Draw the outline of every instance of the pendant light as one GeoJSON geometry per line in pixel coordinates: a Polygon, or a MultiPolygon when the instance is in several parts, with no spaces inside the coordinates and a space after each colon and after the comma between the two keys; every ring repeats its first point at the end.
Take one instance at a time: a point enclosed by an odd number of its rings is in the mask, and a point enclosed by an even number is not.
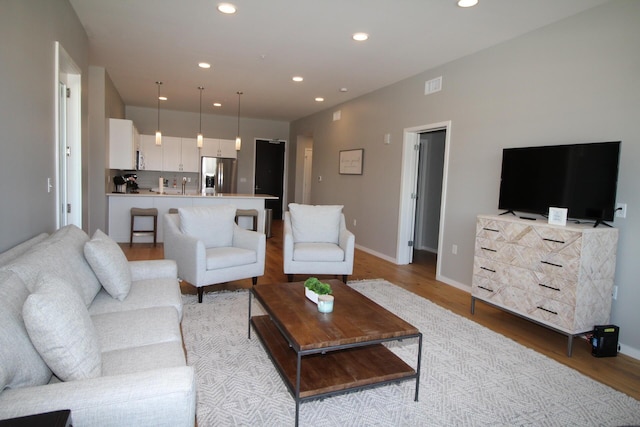
{"type": "Polygon", "coordinates": [[[238,109],[237,130],[237,136],[235,142],[235,147],[236,151],[240,151],[241,149],[240,125],[240,98],[243,93],[244,92],[239,91],[237,92],[238,98],[238,109]]]}
{"type": "Polygon", "coordinates": [[[158,146],[162,145],[162,135],[160,129],[160,87],[163,83],[161,81],[157,81],[156,84],[158,89],[157,108],[157,129],[155,137],[155,144],[158,146]]]}
{"type": "Polygon", "coordinates": [[[201,86],[198,88],[200,92],[200,114],[199,112],[200,118],[199,132],[197,135],[197,148],[202,148],[203,146],[202,122],[202,92],[205,88],[201,86]]]}

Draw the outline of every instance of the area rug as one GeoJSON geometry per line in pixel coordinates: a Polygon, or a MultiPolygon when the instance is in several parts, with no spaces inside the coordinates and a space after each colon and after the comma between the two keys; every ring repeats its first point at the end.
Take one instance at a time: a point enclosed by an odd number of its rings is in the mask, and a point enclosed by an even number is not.
{"type": "MultiPolygon", "coordinates": [[[[417,327],[423,334],[422,365],[418,403],[414,401],[415,381],[406,381],[300,404],[300,426],[619,426],[640,424],[640,402],[524,346],[384,280],[349,282],[352,287],[417,327]]],[[[295,419],[295,403],[255,334],[247,340],[248,292],[243,290],[235,292],[206,293],[202,304],[198,304],[196,296],[184,296],[184,317],[182,325],[188,363],[195,368],[197,380],[197,426],[293,426],[295,419]]],[[[409,364],[415,366],[417,340],[406,340],[388,346],[409,364]]],[[[262,307],[253,299],[252,314],[264,314],[262,307]]]]}

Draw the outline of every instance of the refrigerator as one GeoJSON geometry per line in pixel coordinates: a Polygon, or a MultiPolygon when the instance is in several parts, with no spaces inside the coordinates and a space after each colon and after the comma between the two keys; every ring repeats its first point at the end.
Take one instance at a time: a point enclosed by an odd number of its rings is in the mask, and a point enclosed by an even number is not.
{"type": "Polygon", "coordinates": [[[224,158],[201,156],[201,194],[233,193],[237,193],[237,160],[232,158],[224,158]]]}

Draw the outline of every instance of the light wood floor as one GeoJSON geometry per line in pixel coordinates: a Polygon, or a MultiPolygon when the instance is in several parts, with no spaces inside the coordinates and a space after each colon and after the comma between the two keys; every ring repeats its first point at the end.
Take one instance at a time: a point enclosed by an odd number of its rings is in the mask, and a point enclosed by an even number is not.
{"type": "MultiPolygon", "coordinates": [[[[487,327],[607,385],[640,400],[640,361],[624,355],[615,357],[597,358],[592,356],[590,344],[586,340],[575,338],[572,357],[566,357],[567,337],[515,316],[489,306],[481,302],[476,303],[475,315],[470,315],[470,294],[435,280],[435,255],[428,253],[416,253],[413,264],[403,266],[399,266],[356,249],[354,271],[349,280],[373,279],[382,278],[426,298],[443,307],[457,314],[471,319],[487,327]]],[[[282,270],[282,221],[273,220],[272,237],[267,240],[267,247],[265,275],[258,279],[259,284],[284,282],[288,280],[282,270]]],[[[159,259],[163,258],[163,249],[161,243],[154,248],[152,244],[134,243],[132,248],[122,244],[123,249],[129,260],[159,259]]],[[[204,292],[212,292],[223,289],[247,288],[251,286],[251,279],[206,287],[204,292]]],[[[196,288],[186,283],[181,283],[182,293],[195,294],[196,288]]],[[[422,331],[427,343],[429,339],[428,331],[422,331]]],[[[305,280],[305,276],[296,276],[296,280],[305,280]]],[[[332,276],[317,276],[321,278],[335,278],[332,276]]]]}

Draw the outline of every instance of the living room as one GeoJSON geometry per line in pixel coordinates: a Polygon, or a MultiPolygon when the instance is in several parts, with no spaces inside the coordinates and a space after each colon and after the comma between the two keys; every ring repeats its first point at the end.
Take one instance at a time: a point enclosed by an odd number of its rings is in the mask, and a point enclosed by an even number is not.
{"type": "MultiPolygon", "coordinates": [[[[300,151],[313,144],[313,204],[343,204],[348,223],[356,236],[358,248],[387,260],[397,260],[403,152],[406,130],[451,122],[448,164],[443,200],[439,281],[470,292],[473,262],[476,215],[497,212],[502,148],[622,140],[617,200],[627,204],[627,218],[616,218],[612,225],[619,230],[616,272],[617,299],[613,300],[611,322],[619,326],[621,353],[640,360],[640,315],[636,307],[640,292],[635,283],[639,272],[636,256],[640,251],[640,244],[634,237],[640,227],[637,167],[640,156],[638,136],[640,58],[638,54],[640,5],[632,0],[614,0],[488,48],[442,64],[355,99],[291,122],[246,119],[247,128],[255,128],[253,137],[282,137],[283,127],[289,140],[287,201],[300,200],[300,151]],[[337,174],[339,150],[364,148],[363,176],[348,176],[337,174]],[[424,96],[424,82],[442,76],[441,92],[424,96]],[[333,122],[333,113],[339,109],[343,119],[333,122]]],[[[56,193],[47,189],[47,179],[56,176],[54,137],[55,133],[53,76],[55,40],[60,42],[82,71],[82,156],[83,228],[90,233],[106,225],[106,198],[104,136],[98,136],[105,117],[125,117],[134,110],[141,124],[155,128],[156,109],[126,106],[118,100],[106,71],[90,61],[90,37],[67,0],[3,3],[0,24],[3,57],[0,73],[3,82],[0,123],[2,133],[0,178],[6,199],[0,214],[0,252],[41,232],[52,232],[56,227],[56,193]],[[91,81],[91,74],[102,74],[102,80],[91,81]],[[102,87],[103,95],[92,96],[102,87]]],[[[250,164],[253,158],[248,145],[239,155],[250,164]]],[[[236,127],[233,116],[225,126],[236,127]]]]}

